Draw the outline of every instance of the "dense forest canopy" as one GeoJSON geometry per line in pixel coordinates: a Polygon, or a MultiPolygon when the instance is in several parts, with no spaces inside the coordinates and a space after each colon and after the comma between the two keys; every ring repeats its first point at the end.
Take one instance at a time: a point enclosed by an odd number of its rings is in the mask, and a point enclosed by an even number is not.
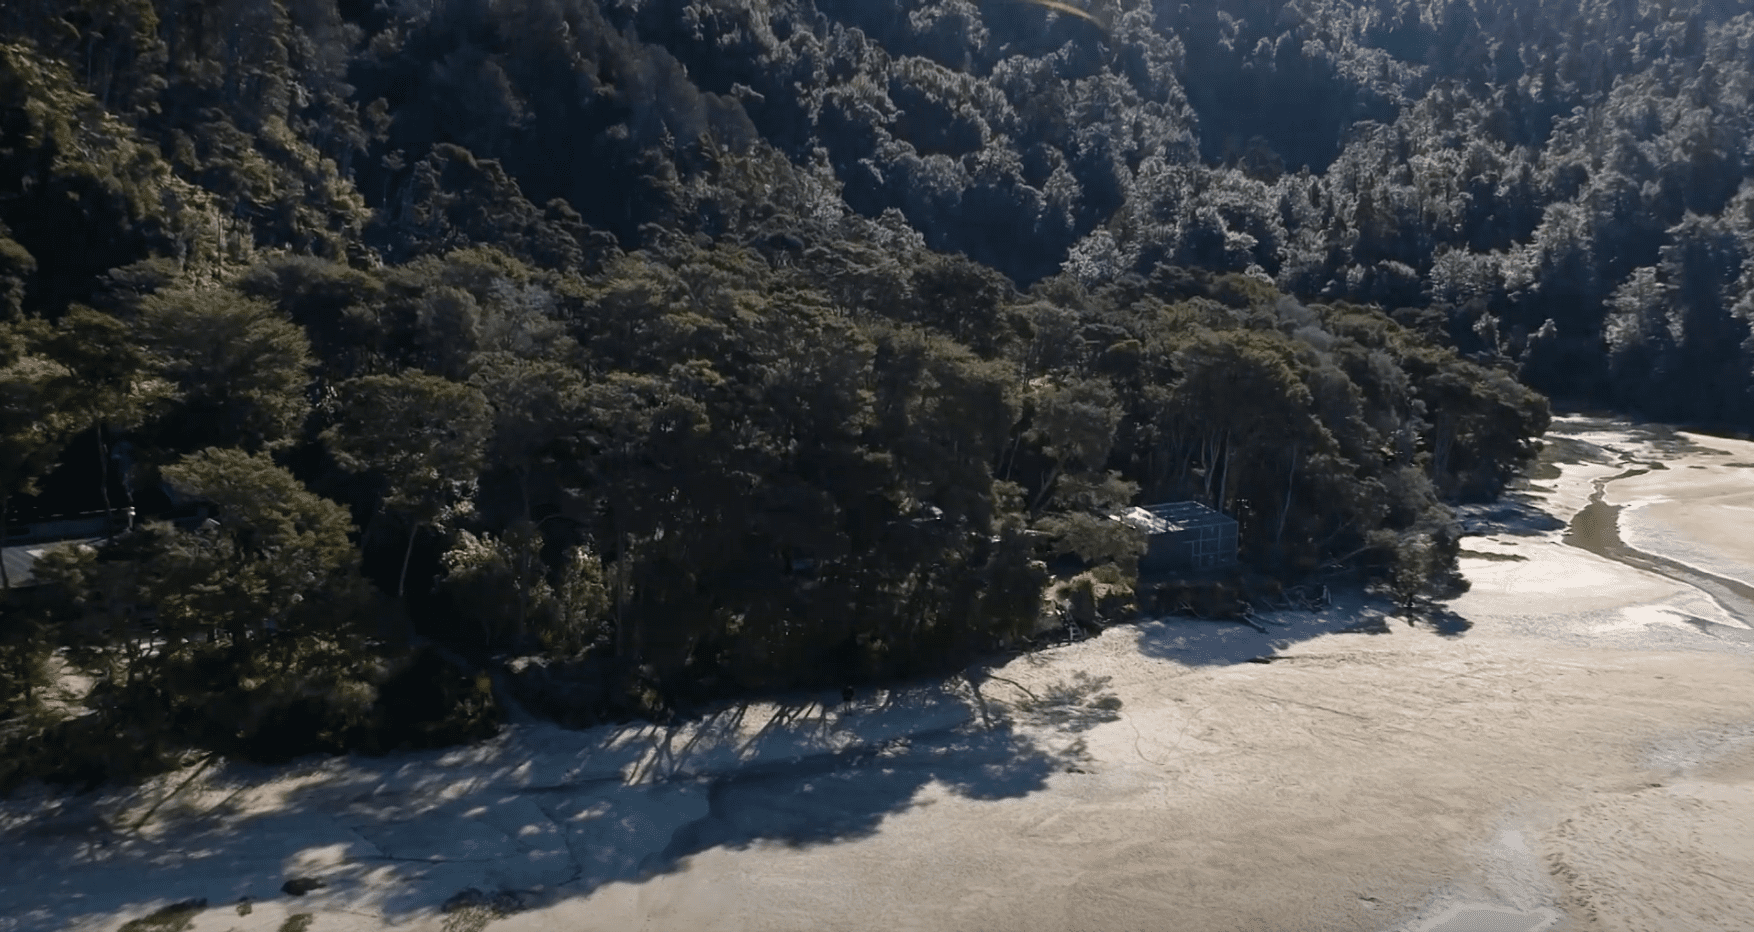
{"type": "Polygon", "coordinates": [[[0,604],[0,701],[16,768],[93,778],[162,764],[191,747],[256,755],[457,739],[489,726],[514,670],[527,702],[572,720],[663,709],[694,696],[926,671],[1031,632],[1053,579],[1126,602],[1143,540],[1108,516],[1134,503],[1195,498],[1238,518],[1245,564],[1284,581],[1355,572],[1409,599],[1454,585],[1455,500],[1495,495],[1527,459],[1549,416],[1541,391],[1666,418],[1754,428],[1754,14],[1726,1],[1469,0],[1184,4],[1143,0],[0,0],[0,526],[73,510],[136,511],[95,546],[58,550],[0,604]],[[70,666],[96,684],[71,707],[44,692],[70,666]]]}

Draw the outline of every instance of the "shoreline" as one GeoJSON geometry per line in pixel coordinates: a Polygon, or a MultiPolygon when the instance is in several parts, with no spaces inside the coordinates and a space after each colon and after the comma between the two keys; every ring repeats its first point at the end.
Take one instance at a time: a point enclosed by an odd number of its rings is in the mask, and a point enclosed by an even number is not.
{"type": "MultiPolygon", "coordinates": [[[[1472,627],[1446,633],[1400,623],[1388,607],[1349,596],[1322,612],[1273,612],[1267,635],[1243,625],[1160,618],[1116,626],[1086,640],[1001,660],[980,675],[909,683],[843,703],[824,692],[730,705],[689,721],[570,730],[516,725],[489,742],[445,751],[299,762],[287,768],[220,766],[189,785],[136,837],[108,831],[164,799],[185,772],[133,791],[0,802],[0,888],[20,893],[0,932],[111,931],[166,904],[205,896],[190,932],[269,932],[308,912],[311,932],[590,930],[950,930],[1194,929],[1458,932],[1467,917],[1523,932],[1712,928],[1703,916],[1754,915],[1754,896],[1710,879],[1754,869],[1754,712],[1748,711],[1754,643],[1718,637],[1685,619],[1725,618],[1722,608],[1690,583],[1565,542],[1601,478],[1624,470],[1617,463],[1562,463],[1477,524],[1463,567],[1474,588],[1447,606],[1472,627]],[[299,898],[280,893],[283,881],[309,875],[328,885],[299,898]]],[[[1623,448],[1638,432],[1562,422],[1623,448]]]]}
{"type": "MultiPolygon", "coordinates": [[[[1619,520],[1625,506],[1608,504],[1604,499],[1607,484],[1621,478],[1631,478],[1645,474],[1649,470],[1629,470],[1617,476],[1593,480],[1596,487],[1588,505],[1574,516],[1567,526],[1563,540],[1567,544],[1636,569],[1645,570],[1693,587],[1711,597],[1727,615],[1744,619],[1754,618],[1754,586],[1693,567],[1681,562],[1627,546],[1620,533],[1619,520]]],[[[1747,626],[1731,626],[1696,618],[1693,622],[1709,633],[1724,631],[1745,640],[1754,640],[1754,630],[1747,626]]]]}

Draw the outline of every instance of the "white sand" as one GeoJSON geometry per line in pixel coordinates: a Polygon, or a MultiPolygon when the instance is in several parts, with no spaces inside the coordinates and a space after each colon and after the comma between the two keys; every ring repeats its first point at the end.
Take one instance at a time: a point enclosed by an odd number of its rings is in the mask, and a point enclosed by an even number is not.
{"type": "MultiPolygon", "coordinates": [[[[1342,604],[1318,617],[1286,613],[1271,637],[1237,624],[1179,621],[1115,628],[1097,639],[1012,660],[991,678],[916,684],[827,709],[814,697],[735,708],[675,728],[515,729],[483,746],[442,753],[329,761],[282,769],[227,768],[184,791],[136,836],[119,830],[176,784],[102,798],[13,800],[0,809],[0,930],[110,929],[172,901],[206,896],[195,930],[277,930],[288,916],[307,911],[322,930],[479,929],[487,913],[435,911],[462,887],[515,891],[522,910],[486,925],[499,930],[1183,930],[1443,932],[1754,929],[1754,642],[1724,637],[1690,619],[1732,624],[1715,602],[1687,585],[1564,546],[1557,531],[1524,527],[1466,541],[1474,552],[1524,555],[1525,561],[1466,559],[1473,590],[1453,603],[1452,634],[1407,625],[1363,604],[1342,604]],[[292,875],[323,876],[329,887],[298,899],[277,890],[292,875]],[[253,896],[248,917],[229,904],[253,896]]],[[[1710,532],[1716,513],[1692,496],[1737,496],[1730,477],[1693,487],[1681,480],[1693,462],[1730,474],[1733,457],[1639,449],[1668,459],[1664,479],[1622,493],[1676,505],[1666,532],[1728,566],[1749,557],[1736,538],[1710,532]]],[[[1567,519],[1617,466],[1584,463],[1541,485],[1541,506],[1567,519]]],[[[1631,450],[1638,438],[1598,427],[1591,440],[1631,450]]]]}

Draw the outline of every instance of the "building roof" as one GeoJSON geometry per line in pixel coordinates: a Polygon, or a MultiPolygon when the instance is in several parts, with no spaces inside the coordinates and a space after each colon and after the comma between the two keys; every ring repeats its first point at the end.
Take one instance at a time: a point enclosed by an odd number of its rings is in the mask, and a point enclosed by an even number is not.
{"type": "Polygon", "coordinates": [[[12,545],[44,543],[78,538],[84,539],[105,534],[110,526],[110,517],[102,513],[82,515],[61,516],[12,525],[8,530],[6,541],[12,545]]]}
{"type": "Polygon", "coordinates": [[[11,588],[19,589],[33,587],[38,584],[33,571],[36,560],[45,553],[56,548],[72,545],[102,543],[103,537],[53,541],[0,548],[0,559],[4,564],[7,579],[11,588]]]}
{"type": "Polygon", "coordinates": [[[1170,533],[1205,527],[1235,525],[1234,519],[1195,501],[1186,501],[1133,507],[1112,517],[1150,534],[1170,533]]]}

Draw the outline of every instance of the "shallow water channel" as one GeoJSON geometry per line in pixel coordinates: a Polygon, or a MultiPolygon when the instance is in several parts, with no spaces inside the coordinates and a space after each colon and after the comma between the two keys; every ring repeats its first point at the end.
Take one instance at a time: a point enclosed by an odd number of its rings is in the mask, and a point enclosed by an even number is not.
{"type": "MultiPolygon", "coordinates": [[[[1622,540],[1619,530],[1619,518],[1623,507],[1605,502],[1606,486],[1616,481],[1644,475],[1669,468],[1663,461],[1651,459],[1641,460],[1635,452],[1601,448],[1606,452],[1618,456],[1628,467],[1618,474],[1593,480],[1594,489],[1587,505],[1571,519],[1562,538],[1564,543],[1634,568],[1654,573],[1694,588],[1708,596],[1729,614],[1754,626],[1754,586],[1742,581],[1711,573],[1665,557],[1635,549],[1622,540]]],[[[1708,634],[1727,639],[1754,641],[1754,630],[1730,626],[1687,615],[1689,622],[1708,634]]],[[[1690,443],[1666,428],[1641,428],[1651,442],[1683,452],[1690,443]]]]}

